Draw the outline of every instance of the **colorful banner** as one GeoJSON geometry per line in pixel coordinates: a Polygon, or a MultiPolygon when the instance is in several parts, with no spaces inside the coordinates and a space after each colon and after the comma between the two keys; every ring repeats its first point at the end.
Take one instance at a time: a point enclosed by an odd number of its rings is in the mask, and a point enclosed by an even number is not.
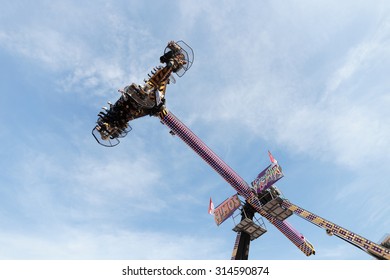
{"type": "Polygon", "coordinates": [[[222,223],[234,213],[241,205],[241,203],[239,199],[237,194],[227,199],[214,209],[214,217],[215,221],[218,226],[222,223]]]}
{"type": "Polygon", "coordinates": [[[270,165],[258,175],[256,179],[251,183],[252,187],[256,190],[257,194],[268,188],[284,176],[282,172],[282,168],[276,163],[277,164],[272,164],[270,165]]]}

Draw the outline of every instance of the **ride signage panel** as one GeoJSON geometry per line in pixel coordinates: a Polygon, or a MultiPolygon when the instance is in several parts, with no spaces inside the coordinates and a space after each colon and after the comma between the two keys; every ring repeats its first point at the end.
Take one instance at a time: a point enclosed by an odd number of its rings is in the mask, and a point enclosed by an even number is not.
{"type": "Polygon", "coordinates": [[[283,171],[282,173],[282,168],[276,163],[277,164],[272,164],[270,165],[258,175],[256,179],[251,183],[253,188],[255,189],[257,193],[259,193],[268,188],[284,176],[283,171]]]}
{"type": "Polygon", "coordinates": [[[231,197],[227,199],[214,209],[214,217],[215,221],[218,226],[222,223],[234,213],[241,205],[241,203],[239,199],[237,194],[236,194],[231,197]]]}

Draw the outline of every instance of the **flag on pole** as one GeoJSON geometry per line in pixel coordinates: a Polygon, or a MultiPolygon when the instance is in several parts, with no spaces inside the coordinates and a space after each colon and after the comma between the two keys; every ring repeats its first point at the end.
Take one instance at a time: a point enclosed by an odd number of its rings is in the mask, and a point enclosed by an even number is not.
{"type": "Polygon", "coordinates": [[[210,215],[214,215],[214,205],[210,196],[209,209],[208,207],[208,212],[210,215]]]}
{"type": "Polygon", "coordinates": [[[277,164],[277,161],[273,156],[269,150],[268,152],[271,163],[276,164],[277,164]]]}

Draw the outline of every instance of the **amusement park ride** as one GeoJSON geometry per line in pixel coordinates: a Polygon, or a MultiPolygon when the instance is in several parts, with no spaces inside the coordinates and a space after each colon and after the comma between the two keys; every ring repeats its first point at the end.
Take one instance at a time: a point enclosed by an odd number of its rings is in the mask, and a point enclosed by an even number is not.
{"type": "Polygon", "coordinates": [[[308,211],[283,198],[281,193],[274,183],[283,177],[282,169],[269,151],[271,164],[260,173],[250,185],[243,179],[208,147],[165,106],[165,98],[166,88],[170,81],[174,81],[173,73],[180,77],[184,75],[192,66],[194,54],[191,48],[182,41],[170,41],[159,61],[164,65],[156,67],[142,85],[132,84],[119,91],[121,95],[115,104],[109,103],[109,107],[103,107],[103,111],[99,113],[97,123],[92,132],[97,142],[104,146],[112,147],[119,144],[119,138],[124,138],[131,129],[128,121],[148,115],[160,118],[161,123],[169,128],[171,134],[176,135],[190,147],[234,188],[237,193],[223,202],[215,208],[209,206],[209,213],[213,214],[218,226],[229,217],[241,215],[241,219],[235,226],[233,230],[237,232],[237,236],[232,255],[232,259],[248,259],[250,241],[259,237],[267,231],[262,220],[255,217],[255,213],[258,213],[272,224],[280,231],[307,256],[315,254],[314,246],[285,220],[294,214],[325,230],[328,235],[334,235],[366,252],[377,259],[390,259],[390,235],[379,245],[308,211]],[[236,210],[240,210],[238,215],[233,215],[236,210]]]}

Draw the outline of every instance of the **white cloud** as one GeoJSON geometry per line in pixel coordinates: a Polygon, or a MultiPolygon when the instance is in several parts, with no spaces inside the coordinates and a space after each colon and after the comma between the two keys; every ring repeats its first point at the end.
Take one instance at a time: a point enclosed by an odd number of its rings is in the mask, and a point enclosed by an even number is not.
{"type": "Polygon", "coordinates": [[[278,88],[271,85],[268,87],[261,82],[248,85],[243,85],[222,89],[221,95],[213,98],[213,107],[200,117],[205,118],[213,123],[218,122],[224,125],[230,122],[236,127],[239,123],[246,129],[245,134],[254,135],[286,147],[293,153],[304,153],[309,154],[315,158],[334,162],[352,168],[360,167],[380,161],[388,162],[390,151],[386,139],[390,138],[390,130],[388,124],[385,120],[388,113],[383,104],[387,101],[379,102],[374,100],[364,105],[353,99],[345,99],[341,96],[332,98],[332,101],[319,103],[306,98],[305,93],[299,94],[288,89],[278,88]]]}
{"type": "MultiPolygon", "coordinates": [[[[241,5],[233,1],[223,6],[188,2],[179,4],[179,15],[175,9],[161,9],[165,26],[172,22],[172,29],[163,29],[150,15],[138,14],[138,8],[148,10],[142,2],[114,6],[106,2],[82,7],[75,2],[47,5],[45,16],[40,17],[38,12],[22,14],[13,26],[2,24],[0,28],[0,47],[12,56],[33,62],[29,71],[40,69],[54,73],[61,90],[103,95],[130,82],[140,82],[156,62],[166,42],[156,44],[160,33],[183,34],[183,39],[194,46],[196,60],[193,69],[171,90],[184,93],[170,96],[167,105],[176,104],[184,117],[193,122],[220,146],[239,145],[251,137],[275,143],[291,154],[307,154],[314,164],[319,159],[352,169],[355,175],[365,171],[368,165],[379,162],[385,165],[383,174],[387,174],[389,158],[389,101],[387,77],[388,69],[388,30],[384,27],[371,37],[380,7],[350,8],[351,3],[306,3],[272,4],[252,2],[241,5]],[[228,140],[215,136],[218,130],[227,131],[228,140]],[[210,134],[209,127],[218,127],[210,134]]],[[[130,143],[129,148],[99,152],[84,138],[85,122],[77,120],[66,123],[59,121],[55,122],[61,129],[58,138],[70,139],[73,146],[68,150],[48,145],[58,141],[44,141],[50,134],[31,135],[32,143],[43,142],[43,147],[33,146],[34,153],[21,155],[22,151],[18,151],[13,177],[7,177],[15,187],[1,189],[13,194],[8,196],[19,208],[10,215],[2,215],[0,221],[12,228],[25,227],[14,234],[10,230],[0,235],[0,240],[6,249],[1,256],[63,258],[127,258],[127,253],[138,254],[143,258],[195,258],[214,257],[224,250],[205,239],[162,230],[163,223],[151,225],[147,219],[156,216],[155,220],[184,220],[188,217],[163,216],[174,212],[171,202],[177,202],[186,214],[202,204],[201,197],[207,193],[213,183],[207,174],[200,179],[186,170],[198,164],[184,158],[186,154],[167,148],[171,142],[163,143],[164,151],[173,155],[169,161],[157,152],[160,141],[143,143],[136,137],[123,141],[122,146],[130,143]],[[187,187],[180,193],[168,184],[187,187]],[[142,217],[137,220],[138,228],[131,224],[142,211],[142,217]],[[95,227],[91,229],[79,229],[80,224],[95,227]],[[147,241],[146,247],[136,240],[147,241]],[[44,227],[55,228],[45,232],[44,227]],[[9,222],[15,216],[15,224],[9,222]],[[106,230],[111,227],[122,230],[106,230]]],[[[369,212],[366,216],[376,224],[388,213],[388,208],[372,207],[376,202],[386,205],[386,195],[379,197],[384,189],[383,185],[363,203],[369,212]]],[[[350,184],[333,195],[338,199],[356,204],[367,187],[350,184]]],[[[138,132],[148,139],[157,134],[142,125],[138,132]]],[[[73,112],[75,120],[86,113],[73,112]]],[[[68,116],[59,114],[56,118],[68,120],[68,116]]],[[[79,109],[84,110],[90,103],[84,102],[79,109]]]]}
{"type": "Polygon", "coordinates": [[[34,233],[27,235],[22,235],[6,231],[0,234],[0,244],[3,249],[0,253],[0,259],[104,259],[108,260],[131,259],[145,260],[150,259],[154,260],[171,259],[224,259],[227,257],[221,254],[221,241],[210,238],[193,236],[189,234],[182,234],[178,235],[173,233],[169,234],[135,230],[122,231],[114,230],[110,231],[88,230],[72,228],[53,228],[45,230],[38,235],[34,233]]]}
{"type": "MultiPolygon", "coordinates": [[[[348,184],[336,187],[334,193],[334,198],[338,203],[342,203],[345,213],[355,213],[353,219],[364,220],[366,222],[362,225],[356,226],[359,231],[368,231],[369,228],[375,228],[375,233],[377,237],[387,232],[390,227],[390,222],[388,218],[388,214],[390,210],[390,205],[387,203],[390,198],[390,194],[388,190],[388,184],[386,180],[382,180],[384,174],[388,174],[389,166],[382,166],[380,162],[374,163],[376,164],[369,165],[352,179],[348,184]],[[360,201],[357,205],[356,201],[360,201]]],[[[372,236],[368,238],[376,238],[372,236]]],[[[379,240],[371,240],[376,242],[379,240]]]]}
{"type": "Polygon", "coordinates": [[[356,82],[356,78],[354,78],[355,73],[365,71],[365,75],[377,63],[383,59],[388,60],[389,52],[388,50],[390,42],[388,39],[389,33],[390,19],[385,18],[379,25],[375,33],[370,35],[356,46],[352,46],[343,60],[342,63],[330,78],[327,84],[324,96],[325,99],[330,94],[334,94],[342,84],[351,81],[356,82]]]}
{"type": "Polygon", "coordinates": [[[13,172],[9,175],[14,185],[11,189],[12,193],[12,204],[19,210],[8,217],[4,216],[0,218],[5,222],[12,225],[12,215],[16,214],[20,216],[18,223],[26,223],[26,228],[47,226],[59,223],[69,224],[78,223],[89,223],[93,221],[109,225],[118,220],[132,219],[142,212],[145,216],[149,213],[162,213],[167,206],[163,193],[167,187],[161,180],[160,170],[153,161],[144,156],[133,154],[132,161],[118,156],[97,158],[89,156],[85,157],[73,154],[58,154],[54,157],[47,154],[34,151],[26,151],[25,155],[19,159],[11,162],[13,172]],[[128,207],[129,211],[123,211],[123,209],[128,207]]]}
{"type": "MultiPolygon", "coordinates": [[[[103,8],[102,3],[92,6],[87,5],[83,6],[71,2],[66,4],[53,6],[49,4],[39,5],[42,10],[49,9],[50,13],[43,17],[22,17],[21,22],[11,27],[4,24],[0,30],[0,47],[12,54],[33,61],[37,66],[61,75],[56,77],[59,79],[58,84],[64,91],[74,91],[78,92],[88,90],[93,94],[103,94],[110,90],[125,86],[130,81],[141,82],[153,65],[149,62],[153,58],[155,62],[156,50],[149,46],[148,51],[139,52],[145,42],[149,44],[153,39],[148,31],[135,23],[123,12],[107,5],[104,15],[99,11],[103,8]],[[87,21],[84,17],[89,14],[100,15],[89,17],[87,21]],[[63,21],[58,18],[67,19],[63,21]]],[[[31,7],[32,11],[38,7],[31,7]]]]}
{"type": "MultiPolygon", "coordinates": [[[[316,159],[335,162],[345,167],[356,169],[377,161],[388,162],[390,152],[387,140],[390,136],[390,130],[387,120],[389,115],[388,104],[388,82],[383,73],[388,72],[388,21],[385,16],[380,22],[374,17],[382,12],[375,8],[367,9],[359,5],[356,9],[358,13],[366,14],[364,21],[369,26],[364,29],[365,33],[358,35],[352,30],[354,24],[358,24],[358,17],[348,10],[349,2],[342,10],[350,16],[337,23],[340,27],[332,24],[328,26],[321,20],[321,34],[328,34],[323,37],[316,37],[319,26],[307,24],[314,18],[312,12],[303,13],[303,6],[290,7],[293,11],[275,8],[275,13],[282,13],[286,16],[273,20],[268,24],[264,22],[267,17],[253,18],[249,11],[246,20],[238,27],[248,31],[232,35],[236,28],[228,24],[219,30],[214,39],[216,56],[209,59],[215,62],[215,67],[206,69],[211,75],[210,81],[214,79],[214,74],[219,78],[220,84],[207,83],[197,90],[201,97],[194,106],[203,112],[196,117],[213,123],[211,125],[238,127],[245,130],[245,135],[254,135],[288,148],[291,153],[305,153],[316,159]],[[331,40],[339,40],[340,34],[350,33],[350,41],[346,40],[329,48],[331,40]],[[294,24],[288,25],[297,14],[301,15],[294,24]],[[349,47],[345,58],[344,56],[346,46],[349,47]],[[305,30],[305,35],[297,30],[305,30]],[[297,34],[304,37],[293,37],[297,34]]],[[[329,15],[334,10],[331,6],[323,11],[312,5],[307,9],[315,13],[329,15]]],[[[217,14],[221,17],[227,16],[229,9],[217,14]]]]}

